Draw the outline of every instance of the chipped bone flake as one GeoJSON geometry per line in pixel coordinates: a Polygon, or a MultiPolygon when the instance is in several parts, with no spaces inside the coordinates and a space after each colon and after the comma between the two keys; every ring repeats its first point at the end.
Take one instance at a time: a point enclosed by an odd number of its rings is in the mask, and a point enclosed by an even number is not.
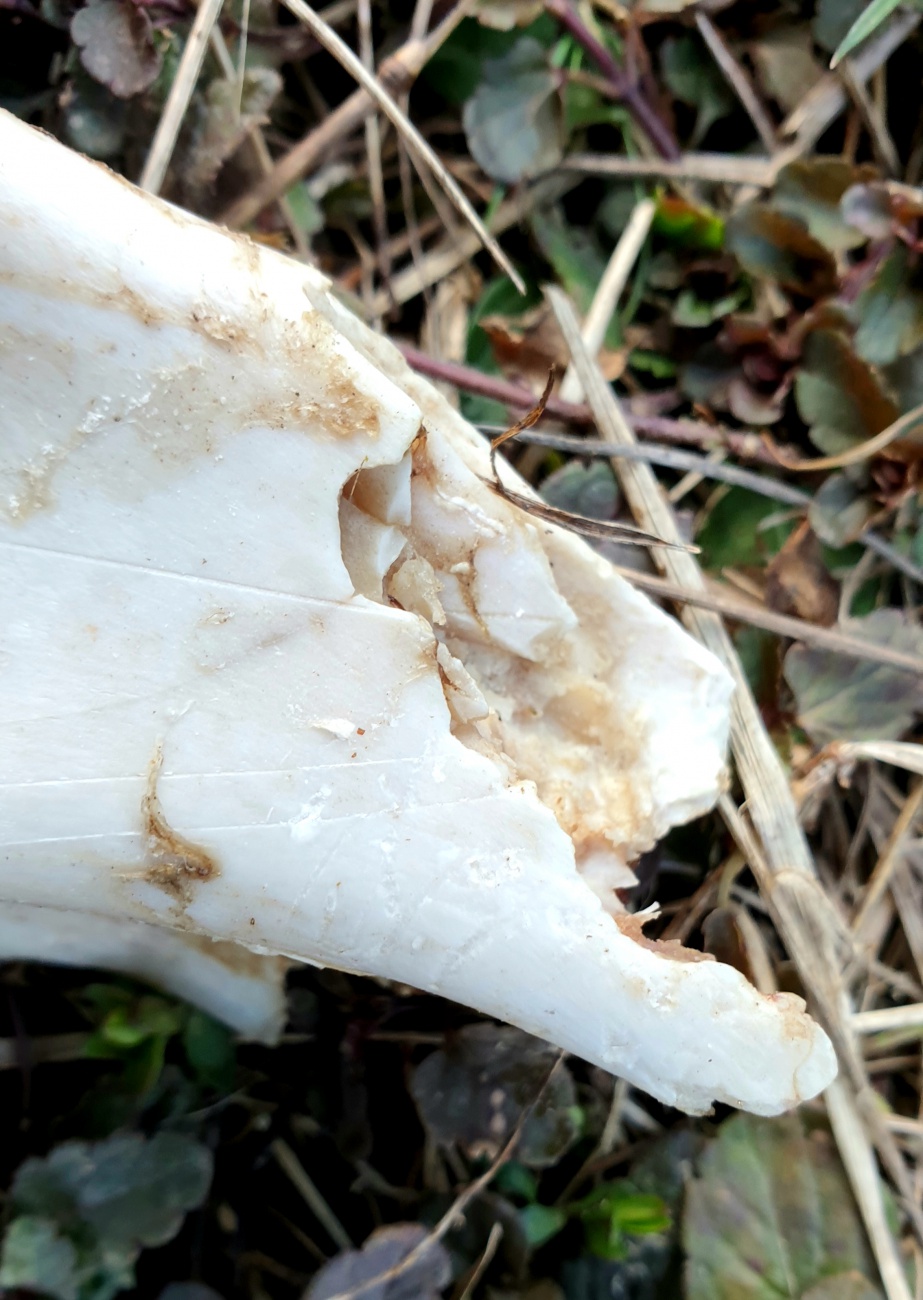
{"type": "Polygon", "coordinates": [[[478,434],[382,340],[337,304],[320,274],[167,207],[2,112],[0,119],[0,590],[0,829],[0,955],[52,957],[136,970],[169,986],[178,951],[186,955],[191,997],[249,1031],[271,1034],[278,1025],[277,962],[244,949],[374,974],[444,994],[551,1040],[687,1111],[706,1111],[715,1099],[770,1114],[820,1091],[836,1070],[829,1042],[793,996],[761,997],[736,970],[713,961],[683,962],[616,923],[613,889],[626,883],[627,865],[670,827],[711,807],[723,784],[730,681],[714,659],[576,538],[531,520],[486,487],[487,459],[478,434]],[[253,998],[231,1007],[213,970],[237,951],[253,998]],[[163,970],[153,958],[150,935],[163,935],[163,970]]]}

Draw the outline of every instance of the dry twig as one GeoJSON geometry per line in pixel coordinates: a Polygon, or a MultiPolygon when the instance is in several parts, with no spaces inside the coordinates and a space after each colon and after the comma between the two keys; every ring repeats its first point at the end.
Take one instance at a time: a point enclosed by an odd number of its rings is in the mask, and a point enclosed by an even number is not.
{"type": "Polygon", "coordinates": [[[211,32],[219,15],[224,0],[202,0],[187,38],[175,77],[162,113],[138,184],[140,188],[155,194],[160,190],[178,137],[179,131],[199,75],[211,32]]]}
{"type": "Polygon", "coordinates": [[[661,577],[618,566],[614,566],[623,577],[637,587],[661,598],[712,611],[735,621],[747,623],[787,638],[854,659],[879,663],[913,673],[923,674],[923,659],[891,648],[862,640],[839,631],[775,612],[750,600],[743,600],[722,590],[714,583],[709,583],[704,590],[694,591],[661,577]]]}
{"type": "Polygon", "coordinates": [[[348,1250],[353,1248],[352,1240],[347,1232],[301,1164],[291,1147],[282,1138],[276,1138],[271,1144],[270,1149],[279,1166],[287,1176],[317,1219],[340,1250],[348,1250]]]}
{"type": "Polygon", "coordinates": [[[887,888],[898,865],[907,840],[923,802],[923,779],[921,779],[904,801],[900,813],[895,821],[883,850],[867,884],[861,905],[854,919],[852,928],[857,944],[862,942],[870,915],[887,888]]]}
{"type": "Polygon", "coordinates": [[[918,405],[898,418],[876,435],[836,455],[809,459],[795,459],[784,454],[780,448],[774,445],[770,448],[778,464],[788,470],[802,472],[826,471],[859,464],[876,456],[895,442],[907,436],[923,424],[923,405],[918,405]]]}
{"type": "MultiPolygon", "coordinates": [[[[583,336],[590,354],[596,356],[601,348],[620,297],[649,233],[656,211],[656,205],[650,199],[637,203],[628,223],[621,235],[594,294],[593,300],[583,326],[583,336]]],[[[560,395],[563,400],[576,402],[580,400],[583,391],[572,363],[561,384],[560,395]]]]}
{"type": "Polygon", "coordinates": [[[479,241],[491,254],[498,266],[506,273],[521,292],[525,294],[525,285],[518,272],[480,218],[436,153],[398,105],[380,80],[368,70],[341,37],[302,0],[284,0],[285,5],[295,17],[299,19],[350,74],[394,125],[419,165],[428,167],[476,235],[479,241]]]}
{"type": "Polygon", "coordinates": [[[781,156],[774,158],[756,158],[737,155],[702,153],[687,153],[676,159],[630,158],[612,154],[573,153],[567,156],[559,166],[559,170],[631,178],[647,178],[679,181],[688,180],[766,188],[773,185],[780,167],[787,159],[781,156]]]}
{"type": "Polygon", "coordinates": [[[761,102],[747,74],[725,41],[722,35],[708,14],[701,9],[695,9],[695,20],[698,30],[725,79],[737,97],[750,119],[765,148],[770,154],[774,154],[778,145],[775,128],[765,108],[761,102]]]}
{"type": "MultiPolygon", "coordinates": [[[[731,729],[733,753],[755,831],[751,831],[733,803],[725,795],[720,805],[755,875],[804,983],[837,1047],[844,1074],[837,1098],[840,1134],[848,1130],[850,1143],[858,1134],[862,1151],[844,1150],[844,1157],[890,1300],[908,1300],[893,1272],[896,1248],[888,1231],[883,1238],[879,1226],[885,1221],[880,1186],[864,1177],[866,1169],[875,1167],[869,1132],[904,1198],[918,1233],[923,1229],[923,1217],[912,1202],[913,1186],[902,1155],[876,1110],[864,1065],[844,1017],[844,994],[838,958],[842,937],[840,922],[819,885],[788,782],[732,644],[717,614],[686,607],[685,619],[697,636],[723,661],[735,682],[731,729]]],[[[632,443],[633,436],[614,395],[583,343],[573,306],[562,291],[551,286],[546,292],[566,339],[602,437],[616,443],[632,443]]],[[[660,536],[680,540],[676,521],[648,465],[619,461],[617,471],[639,524],[660,536]]],[[[693,556],[683,552],[659,551],[652,553],[671,581],[699,596],[705,582],[693,556]]]]}
{"type": "MultiPolygon", "coordinates": [[[[230,228],[239,228],[253,220],[261,211],[320,163],[333,148],[375,112],[375,101],[366,89],[359,88],[277,161],[270,173],[226,209],[218,219],[230,228]]],[[[396,94],[406,91],[432,56],[455,29],[466,14],[467,2],[462,0],[424,40],[411,39],[381,63],[377,72],[377,83],[396,94]]]]}

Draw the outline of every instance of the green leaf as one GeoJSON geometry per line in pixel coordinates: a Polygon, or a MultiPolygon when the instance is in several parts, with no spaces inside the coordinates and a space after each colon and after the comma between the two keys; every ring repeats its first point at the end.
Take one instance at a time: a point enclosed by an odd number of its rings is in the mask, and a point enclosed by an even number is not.
{"type": "Polygon", "coordinates": [[[813,497],[808,514],[809,522],[813,530],[822,541],[836,548],[844,547],[857,538],[869,522],[874,513],[874,505],[869,499],[845,473],[833,473],[826,478],[813,497]]]}
{"type": "Polygon", "coordinates": [[[816,330],[809,335],[804,346],[803,361],[795,380],[795,398],[800,416],[809,427],[812,441],[825,453],[831,454],[867,440],[887,427],[898,415],[897,408],[886,394],[874,369],[856,355],[846,336],[834,330],[816,330]]]}
{"type": "MultiPolygon", "coordinates": [[[[828,1277],[855,1272],[864,1278],[876,1276],[861,1221],[831,1138],[821,1130],[808,1136],[797,1113],[773,1121],[742,1115],[726,1120],[701,1162],[699,1176],[689,1183],[682,1231],[687,1255],[686,1300],[802,1300],[806,1291],[828,1277]]],[[[867,1300],[880,1300],[880,1292],[872,1288],[867,1300]]]]}
{"type": "Polygon", "coordinates": [[[700,39],[689,33],[667,38],[661,48],[661,60],[664,79],[674,97],[696,109],[696,122],[688,143],[690,148],[695,148],[702,140],[712,125],[734,110],[736,101],[714,60],[709,55],[700,39]]]}
{"type": "Polygon", "coordinates": [[[485,61],[480,84],[464,105],[463,125],[471,154],[488,175],[503,182],[514,183],[555,166],[562,158],[561,104],[557,94],[559,75],[549,68],[545,48],[532,37],[523,36],[502,57],[485,61]]]}
{"type": "Polygon", "coordinates": [[[325,220],[321,205],[313,195],[308,182],[298,182],[284,193],[295,221],[306,236],[310,237],[324,228],[325,220]]]}
{"type": "Polygon", "coordinates": [[[817,0],[815,15],[812,25],[814,39],[824,49],[832,53],[845,37],[851,25],[861,14],[868,0],[817,0]]]}
{"type": "Polygon", "coordinates": [[[703,328],[723,319],[741,307],[747,298],[747,290],[741,287],[728,294],[711,301],[700,299],[692,289],[685,289],[680,292],[673,306],[671,317],[675,325],[685,328],[703,328]]]}
{"type": "Polygon", "coordinates": [[[872,0],[856,19],[835,51],[831,61],[831,68],[835,68],[839,62],[877,29],[901,4],[903,0],[872,0]]]}
{"type": "Polygon", "coordinates": [[[693,204],[681,198],[667,194],[660,194],[658,198],[652,228],[655,233],[679,247],[708,252],[717,252],[723,248],[725,235],[725,222],[711,209],[702,205],[693,204]]]}
{"type": "Polygon", "coordinates": [[[586,1216],[583,1224],[586,1247],[589,1252],[600,1259],[614,1261],[623,1260],[627,1254],[627,1247],[625,1237],[617,1220],[602,1213],[586,1216]]]}
{"type": "Polygon", "coordinates": [[[96,159],[106,160],[119,153],[124,146],[127,126],[127,105],[116,97],[106,88],[91,78],[82,68],[77,70],[71,82],[65,103],[61,105],[66,140],[74,148],[96,159]]]}
{"type": "Polygon", "coordinates": [[[76,1247],[65,1237],[60,1236],[54,1221],[36,1216],[24,1215],[12,1221],[5,1234],[0,1255],[0,1287],[10,1290],[20,1289],[37,1292],[61,1300],[78,1300],[78,1264],[76,1247]]]}
{"type": "MultiPolygon", "coordinates": [[[[462,21],[434,55],[423,71],[422,76],[429,85],[434,90],[451,105],[460,106],[474,93],[482,79],[484,60],[499,57],[508,51],[522,35],[521,31],[513,30],[507,31],[491,30],[471,17],[462,21]]],[[[545,15],[528,29],[528,33],[546,45],[553,40],[558,26],[545,15]]]]}
{"type": "Polygon", "coordinates": [[[813,55],[811,27],[807,24],[796,23],[792,25],[787,24],[768,29],[758,40],[750,43],[751,56],[759,72],[762,85],[768,96],[776,100],[784,112],[791,112],[803,99],[806,93],[825,73],[813,55]]]}
{"type": "Polygon", "coordinates": [[[598,460],[587,465],[577,461],[571,461],[545,479],[541,485],[541,494],[545,501],[559,509],[601,520],[611,520],[615,518],[619,502],[619,489],[611,467],[605,460],[598,460]]]}
{"type": "Polygon", "coordinates": [[[703,551],[703,563],[710,569],[763,564],[780,549],[793,526],[790,522],[765,529],[761,527],[762,521],[771,515],[778,513],[778,503],[744,489],[735,487],[730,489],[713,507],[696,539],[703,551]]]}
{"type": "Polygon", "coordinates": [[[923,280],[918,263],[901,245],[881,265],[873,281],[855,302],[852,315],[858,326],[855,338],[855,351],[870,363],[885,366],[912,352],[923,340],[923,280]]]}
{"type": "Polygon", "coordinates": [[[834,293],[838,282],[836,264],[829,250],[812,235],[802,221],[777,210],[767,203],[758,201],[747,205],[731,216],[725,228],[725,246],[735,255],[743,268],[751,274],[775,282],[783,288],[812,299],[816,299],[834,293]]]}
{"type": "Polygon", "coordinates": [[[566,220],[561,210],[536,211],[531,218],[531,227],[542,253],[551,265],[564,288],[574,299],[579,311],[587,311],[605,270],[607,260],[599,246],[584,228],[571,226],[566,220]]]}
{"type": "Polygon", "coordinates": [[[106,1017],[101,1028],[103,1033],[113,1044],[121,1046],[135,1046],[146,1038],[155,1037],[169,1038],[179,1032],[186,1010],[178,1004],[170,1002],[155,995],[144,995],[126,1007],[114,1008],[106,1017]]]}
{"type": "MultiPolygon", "coordinates": [[[[795,697],[798,723],[818,745],[841,739],[899,739],[912,725],[923,708],[923,681],[918,674],[876,662],[859,660],[795,644],[785,656],[784,673],[795,697]]],[[[838,630],[850,636],[923,657],[923,630],[908,621],[900,609],[881,609],[861,618],[851,618],[838,625],[838,630]]]]}
{"type": "Polygon", "coordinates": [[[661,353],[645,349],[634,348],[629,355],[628,364],[631,369],[638,372],[648,374],[655,379],[669,379],[674,377],[677,372],[677,364],[672,358],[661,353]]]}
{"type": "Polygon", "coordinates": [[[519,1197],[527,1202],[535,1202],[538,1196],[538,1181],[534,1173],[519,1161],[509,1160],[498,1172],[491,1187],[507,1196],[519,1197]]]}
{"type": "Polygon", "coordinates": [[[630,123],[630,117],[624,107],[605,98],[595,88],[570,81],[563,87],[564,105],[563,125],[565,137],[569,138],[573,132],[588,127],[603,124],[623,128],[630,123]]]}
{"type": "Polygon", "coordinates": [[[119,1134],[97,1143],[67,1142],[55,1147],[47,1157],[29,1159],[17,1170],[10,1193],[14,1209],[21,1213],[47,1215],[63,1225],[79,1223],[91,1229],[102,1250],[121,1250],[164,1244],[176,1234],[187,1211],[201,1205],[211,1181],[212,1161],[210,1151],[194,1140],[181,1134],[162,1132],[147,1140],[139,1134],[119,1134]]]}
{"type": "Polygon", "coordinates": [[[815,157],[793,161],[780,171],[773,191],[772,206],[777,210],[802,221],[812,236],[832,252],[843,252],[863,244],[867,238],[860,229],[848,222],[841,206],[842,198],[851,188],[865,184],[875,177],[875,170],[869,166],[858,167],[842,159],[834,157],[815,157]]]}
{"type": "Polygon", "coordinates": [[[195,1010],[190,1013],[183,1035],[183,1045],[188,1059],[199,1081],[206,1086],[227,1094],[232,1089],[236,1059],[233,1036],[227,1027],[200,1011],[195,1010]]]}
{"type": "Polygon", "coordinates": [[[670,1229],[672,1220],[666,1205],[658,1195],[641,1192],[626,1179],[601,1185],[588,1196],[570,1206],[569,1212],[578,1216],[583,1224],[588,1249],[602,1259],[623,1259],[626,1252],[626,1237],[665,1233],[670,1229]]]}
{"type": "Polygon", "coordinates": [[[533,1203],[520,1210],[519,1217],[526,1240],[531,1248],[536,1249],[548,1242],[565,1226],[568,1216],[563,1209],[533,1203]]]}

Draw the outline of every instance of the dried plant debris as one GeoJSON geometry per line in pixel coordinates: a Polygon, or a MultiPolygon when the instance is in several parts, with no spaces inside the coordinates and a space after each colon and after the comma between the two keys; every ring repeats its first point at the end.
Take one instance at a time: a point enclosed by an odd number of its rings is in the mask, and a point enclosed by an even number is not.
{"type": "Polygon", "coordinates": [[[922,937],[920,607],[923,588],[923,115],[911,87],[923,48],[919,4],[888,1],[476,0],[468,5],[335,3],[321,16],[371,65],[511,259],[499,275],[444,201],[438,176],[406,165],[406,124],[368,121],[368,100],[313,34],[274,0],[224,4],[214,21],[190,0],[0,0],[0,105],[46,135],[0,118],[0,553],[5,607],[0,625],[0,1004],[1,1186],[7,1185],[0,1286],[73,1300],[262,1300],[426,1296],[460,1300],[909,1299],[902,1279],[918,1217],[922,937]],[[757,895],[746,832],[731,808],[736,774],[725,769],[729,682],[676,627],[684,592],[660,586],[661,613],[605,563],[645,584],[671,554],[635,524],[573,375],[542,405],[548,370],[566,375],[572,357],[542,290],[552,280],[569,293],[660,484],[722,610],[813,848],[817,872],[805,921],[838,916],[831,987],[798,986],[773,897],[757,895]],[[792,991],[843,1009],[838,1042],[852,1056],[839,1093],[875,1097],[850,1136],[828,1108],[855,1187],[879,1277],[816,1101],[798,1121],[686,1120],[662,1103],[702,1112],[716,1099],[770,1112],[822,1089],[835,1063],[792,991]],[[54,149],[49,135],[137,180],[174,87],[186,103],[161,193],[187,212],[245,227],[255,242],[224,236],[54,149]],[[124,1201],[139,1236],[90,1222],[110,1144],[117,1192],[134,1165],[151,1190],[124,1201]],[[524,416],[570,444],[489,443],[524,416]],[[617,245],[647,199],[654,219],[633,261],[617,245]],[[865,1033],[855,1010],[901,1016],[900,1029],[865,1033]],[[382,334],[396,338],[455,408],[406,366],[382,334]],[[202,68],[176,73],[194,31],[202,68]],[[906,664],[856,660],[862,642],[906,664]],[[20,1199],[36,1167],[45,1200],[20,1199]]]}

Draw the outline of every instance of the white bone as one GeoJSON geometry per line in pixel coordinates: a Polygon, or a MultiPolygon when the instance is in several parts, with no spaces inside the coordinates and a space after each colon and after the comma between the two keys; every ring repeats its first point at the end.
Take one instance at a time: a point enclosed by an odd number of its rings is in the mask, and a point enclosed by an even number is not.
{"type": "MultiPolygon", "coordinates": [[[[730,684],[719,664],[579,540],[528,516],[492,491],[482,439],[395,351],[334,300],[320,274],[154,200],[7,115],[0,117],[0,898],[8,907],[0,955],[49,957],[64,923],[61,957],[126,967],[168,983],[180,941],[202,953],[202,937],[395,980],[448,996],[543,1036],[691,1112],[720,1101],[771,1114],[821,1090],[836,1072],[831,1045],[795,997],[762,997],[732,967],[682,959],[632,938],[612,887],[626,882],[626,865],[670,827],[710,808],[723,784],[730,684]],[[163,933],[163,973],[156,972],[150,934],[163,933]],[[111,935],[124,925],[124,957],[111,935]]],[[[239,1025],[272,1032],[275,965],[239,1025]]],[[[192,996],[234,1020],[205,973],[192,996]]]]}

